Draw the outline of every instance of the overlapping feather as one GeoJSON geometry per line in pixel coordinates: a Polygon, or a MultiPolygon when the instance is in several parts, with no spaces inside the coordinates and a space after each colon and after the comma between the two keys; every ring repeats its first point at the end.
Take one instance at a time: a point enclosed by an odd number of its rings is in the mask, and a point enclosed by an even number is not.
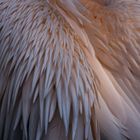
{"type": "Polygon", "coordinates": [[[10,1],[8,0],[1,4],[2,11],[1,16],[6,12],[5,17],[1,19],[1,23],[2,27],[0,39],[1,67],[1,78],[4,72],[4,78],[1,82],[5,85],[5,90],[2,90],[3,86],[1,88],[1,92],[0,123],[1,130],[0,131],[0,138],[5,140],[8,139],[16,139],[13,135],[14,132],[10,133],[10,130],[16,130],[19,125],[21,126],[22,135],[23,139],[34,139],[38,140],[46,138],[52,139],[50,135],[50,123],[59,116],[54,116],[55,113],[59,108],[60,118],[64,124],[65,129],[62,132],[66,139],[70,133],[73,140],[80,135],[80,131],[77,137],[76,131],[78,131],[81,121],[78,120],[81,114],[83,123],[80,130],[84,132],[84,126],[86,126],[85,131],[85,137],[88,138],[90,127],[90,116],[91,118],[90,108],[93,104],[94,95],[94,82],[93,71],[89,63],[86,59],[84,52],[81,48],[81,44],[84,48],[84,43],[76,34],[61,15],[59,14],[44,1],[40,2],[36,1],[32,3],[29,1],[23,2],[14,0],[10,1]],[[83,110],[80,114],[80,108],[83,110]],[[9,32],[6,31],[10,28],[9,32]],[[6,7],[10,7],[10,10],[6,7]],[[15,121],[12,121],[13,117],[15,121]],[[8,38],[6,42],[4,41],[8,38]]]}
{"type": "Polygon", "coordinates": [[[28,0],[24,1],[18,0],[0,0],[0,81],[0,138],[5,140],[9,139],[13,140],[21,138],[26,139],[28,138],[32,140],[67,139],[79,140],[86,139],[92,140],[93,138],[99,140],[101,131],[101,139],[116,140],[139,140],[140,136],[139,132],[140,128],[139,118],[140,120],[140,102],[139,89],[140,80],[139,76],[140,68],[140,57],[139,40],[140,36],[139,23],[139,11],[140,1],[122,0],[52,0],[32,1],[28,0]]]}

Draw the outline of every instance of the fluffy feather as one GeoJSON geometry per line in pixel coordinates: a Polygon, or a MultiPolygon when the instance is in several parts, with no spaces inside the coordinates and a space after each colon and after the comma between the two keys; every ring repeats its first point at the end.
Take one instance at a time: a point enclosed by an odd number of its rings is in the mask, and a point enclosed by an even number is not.
{"type": "Polygon", "coordinates": [[[140,74],[140,54],[139,43],[140,33],[139,26],[140,20],[139,13],[140,1],[120,0],[41,0],[28,0],[24,1],[20,0],[0,0],[0,92],[0,139],[9,140],[21,139],[40,140],[69,140],[82,140],[86,139],[91,140],[98,140],[102,139],[113,140],[140,140],[140,131],[140,98],[139,94],[140,74]]]}

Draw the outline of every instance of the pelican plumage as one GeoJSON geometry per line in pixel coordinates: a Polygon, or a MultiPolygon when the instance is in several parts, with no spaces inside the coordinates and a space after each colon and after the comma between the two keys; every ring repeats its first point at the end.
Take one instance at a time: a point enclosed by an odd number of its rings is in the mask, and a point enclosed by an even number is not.
{"type": "Polygon", "coordinates": [[[0,140],[91,140],[140,140],[140,0],[0,0],[0,140]]]}

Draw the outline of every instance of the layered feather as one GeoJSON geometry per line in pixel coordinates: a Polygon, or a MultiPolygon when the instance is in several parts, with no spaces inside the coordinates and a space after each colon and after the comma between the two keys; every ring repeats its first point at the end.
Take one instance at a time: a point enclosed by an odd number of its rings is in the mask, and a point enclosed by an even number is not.
{"type": "Polygon", "coordinates": [[[140,128],[140,102],[139,89],[140,80],[139,76],[140,68],[140,58],[139,39],[140,35],[139,24],[139,11],[140,1],[110,0],[52,0],[32,1],[28,0],[24,1],[18,0],[0,0],[0,84],[0,138],[5,140],[10,139],[22,139],[41,140],[64,139],[82,140],[86,139],[91,140],[95,139],[120,140],[139,140],[140,136],[139,132],[140,128]]]}
{"type": "Polygon", "coordinates": [[[9,0],[5,1],[2,1],[0,6],[1,10],[1,19],[0,54],[1,58],[0,62],[1,82],[2,82],[0,98],[1,103],[0,112],[0,138],[5,140],[10,139],[17,139],[15,136],[18,126],[22,132],[20,138],[35,140],[46,139],[48,140],[56,137],[55,139],[67,139],[69,135],[73,140],[75,139],[93,137],[89,131],[90,129],[90,121],[91,115],[90,108],[92,107],[95,96],[94,89],[94,72],[86,58],[84,51],[81,47],[85,47],[85,45],[80,38],[72,29],[63,17],[58,13],[45,1],[22,1],[9,0]],[[61,133],[58,138],[52,132],[57,133],[61,133]],[[58,118],[58,125],[53,123],[53,119],[55,123],[58,118]],[[56,127],[53,131],[53,127],[52,124],[57,126],[56,127]],[[59,112],[58,115],[54,116],[55,112],[59,112]],[[80,120],[78,119],[82,116],[80,120]]]}

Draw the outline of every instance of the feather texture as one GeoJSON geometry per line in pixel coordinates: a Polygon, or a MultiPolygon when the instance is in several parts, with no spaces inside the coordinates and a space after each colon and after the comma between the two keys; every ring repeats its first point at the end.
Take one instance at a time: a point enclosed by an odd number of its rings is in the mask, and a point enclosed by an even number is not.
{"type": "Polygon", "coordinates": [[[43,0],[24,0],[0,0],[0,129],[0,139],[7,140],[16,140],[20,139],[27,140],[102,140],[139,140],[140,136],[139,132],[140,128],[140,98],[139,94],[140,88],[140,54],[139,43],[140,33],[139,26],[140,20],[139,13],[140,1],[122,0],[43,0]]]}

